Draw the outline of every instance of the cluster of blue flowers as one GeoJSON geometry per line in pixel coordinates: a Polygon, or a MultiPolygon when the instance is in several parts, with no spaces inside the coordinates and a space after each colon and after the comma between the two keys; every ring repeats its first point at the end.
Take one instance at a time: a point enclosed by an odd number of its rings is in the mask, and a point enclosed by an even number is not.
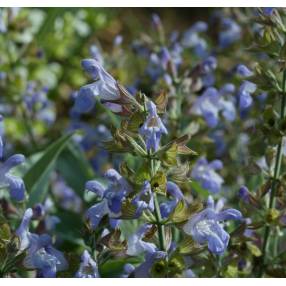
{"type": "MultiPolygon", "coordinates": [[[[90,57],[81,60],[82,74],[71,86],[59,84],[58,91],[63,102],[70,101],[66,106],[52,100],[57,83],[44,85],[37,72],[25,75],[25,81],[19,81],[22,91],[12,92],[11,100],[18,102],[14,107],[4,96],[0,101],[0,112],[8,119],[4,130],[4,118],[0,116],[0,220],[0,254],[0,277],[25,275],[42,278],[68,277],[85,278],[118,277],[122,278],[185,277],[253,277],[286,275],[282,233],[286,226],[286,207],[284,162],[282,157],[286,155],[285,109],[286,101],[286,70],[280,75],[284,63],[283,52],[286,45],[285,26],[281,16],[286,15],[274,8],[246,9],[257,23],[248,29],[243,29],[247,19],[240,13],[219,9],[213,11],[207,21],[197,21],[184,31],[166,31],[159,15],[152,14],[152,35],[143,33],[129,45],[118,29],[109,42],[111,49],[107,57],[99,42],[88,43],[90,57]],[[256,35],[253,55],[241,47],[245,36],[250,37],[249,32],[256,35]],[[18,136],[8,144],[5,139],[22,128],[27,136],[18,136]],[[28,141],[29,159],[14,151],[19,143],[21,154],[28,141]],[[9,118],[19,114],[25,121],[16,124],[9,118]],[[55,130],[50,141],[44,140],[42,133],[55,130]],[[64,136],[52,142],[63,129],[64,136]],[[85,83],[83,70],[89,78],[85,83]],[[275,111],[280,101],[280,113],[275,111]],[[61,120],[62,111],[67,117],[61,120]]],[[[0,9],[0,37],[16,28],[17,10],[0,9]]],[[[35,48],[32,41],[26,55],[43,61],[47,47],[35,48]]],[[[6,65],[0,72],[0,88],[17,79],[17,74],[8,74],[6,65]]],[[[82,25],[78,32],[89,36],[88,18],[83,12],[77,19],[82,25]]],[[[53,56],[57,58],[62,52],[60,47],[53,56]]],[[[80,59],[86,55],[80,53],[80,59]]]]}
{"type": "MultiPolygon", "coordinates": [[[[110,225],[113,229],[119,226],[123,209],[135,190],[129,182],[114,169],[109,169],[104,176],[109,181],[106,187],[96,179],[86,183],[85,189],[95,194],[99,201],[87,210],[86,217],[92,230],[96,230],[105,216],[109,217],[110,225]]],[[[229,241],[229,234],[223,229],[223,223],[228,220],[242,220],[242,214],[234,209],[222,210],[223,206],[222,200],[215,206],[212,197],[208,198],[207,208],[191,217],[183,227],[185,233],[192,236],[196,242],[203,245],[207,243],[209,249],[212,253],[222,255],[225,251],[229,241]]],[[[106,72],[97,60],[83,60],[83,67],[97,81],[82,88],[77,97],[73,108],[79,112],[86,112],[93,106],[97,97],[105,104],[109,102],[115,102],[120,98],[118,85],[111,75],[106,72]]],[[[145,241],[144,238],[152,228],[152,224],[144,224],[134,233],[128,237],[126,254],[130,256],[145,254],[145,261],[137,267],[126,265],[129,274],[135,277],[149,277],[152,266],[159,260],[163,259],[172,253],[173,246],[169,245],[166,249],[162,250],[152,242],[145,241]]],[[[218,92],[215,88],[209,87],[194,106],[194,110],[201,111],[212,128],[218,123],[218,113],[222,110],[223,116],[231,121],[235,119],[235,107],[233,102],[224,100],[225,96],[233,94],[235,90],[233,85],[227,84],[218,92]]],[[[160,150],[161,137],[168,134],[167,129],[158,114],[156,104],[148,99],[146,106],[146,118],[138,131],[144,140],[146,150],[151,154],[160,150]]],[[[200,158],[192,170],[192,178],[199,182],[203,188],[212,193],[219,193],[224,180],[216,171],[223,167],[221,160],[215,160],[209,163],[205,158],[200,158]]],[[[137,194],[131,199],[131,204],[135,208],[133,218],[139,219],[146,212],[155,212],[156,203],[151,182],[146,180],[137,194]]],[[[166,193],[171,198],[158,204],[161,218],[167,220],[174,211],[180,202],[187,205],[187,201],[179,186],[170,180],[166,184],[166,193]]],[[[76,277],[98,277],[96,264],[87,252],[83,252],[81,268],[76,277]],[[84,267],[88,267],[90,273],[85,273],[84,267]]],[[[215,68],[216,62],[209,57],[201,67],[204,73],[208,73],[215,68]]],[[[167,50],[162,50],[162,68],[166,68],[170,55],[167,50]]],[[[245,74],[244,67],[239,67],[239,71],[245,74]]],[[[115,114],[118,110],[108,105],[115,114]]]]}

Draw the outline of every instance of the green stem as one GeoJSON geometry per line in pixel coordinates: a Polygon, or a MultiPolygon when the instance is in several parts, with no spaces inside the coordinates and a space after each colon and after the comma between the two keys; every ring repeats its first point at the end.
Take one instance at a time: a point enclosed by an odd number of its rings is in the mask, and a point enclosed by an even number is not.
{"type": "Polygon", "coordinates": [[[27,132],[32,145],[37,151],[38,149],[38,147],[37,142],[34,135],[33,131],[33,127],[31,123],[30,119],[27,114],[25,109],[21,104],[20,108],[23,118],[23,122],[27,132]]]}
{"type": "MultiPolygon", "coordinates": [[[[158,200],[156,192],[154,192],[154,198],[155,214],[156,222],[158,229],[159,242],[160,250],[164,251],[166,250],[165,241],[165,233],[164,226],[162,223],[162,219],[160,210],[160,206],[158,200]]],[[[151,154],[149,154],[150,165],[151,169],[151,175],[152,177],[155,175],[155,171],[154,160],[151,158],[150,157],[151,154]]]]}
{"type": "MultiPolygon", "coordinates": [[[[283,136],[280,141],[278,146],[276,155],[274,173],[271,185],[270,198],[268,208],[269,210],[272,209],[275,204],[275,197],[277,182],[279,178],[280,174],[282,159],[282,144],[283,136]]],[[[259,278],[263,275],[265,267],[266,259],[266,255],[268,247],[269,241],[270,230],[270,226],[266,225],[264,236],[262,251],[262,264],[259,270],[259,278]]],[[[286,71],[285,69],[283,73],[282,92],[282,98],[281,102],[280,119],[284,119],[285,115],[286,93],[285,85],[286,83],[286,71]]]]}
{"type": "Polygon", "coordinates": [[[155,211],[155,215],[157,223],[158,229],[159,242],[160,248],[163,252],[164,251],[166,250],[165,241],[165,234],[164,225],[162,225],[162,219],[160,211],[160,207],[158,202],[157,195],[158,194],[154,193],[154,197],[155,211]]]}

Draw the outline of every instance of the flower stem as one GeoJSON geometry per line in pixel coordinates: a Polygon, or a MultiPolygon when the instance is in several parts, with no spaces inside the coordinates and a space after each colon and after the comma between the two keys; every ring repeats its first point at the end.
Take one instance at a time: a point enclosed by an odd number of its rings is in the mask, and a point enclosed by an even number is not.
{"type": "MultiPolygon", "coordinates": [[[[275,204],[275,196],[277,184],[280,174],[282,159],[282,144],[283,136],[280,140],[277,150],[275,162],[275,165],[274,172],[271,185],[270,198],[268,208],[269,210],[272,209],[275,204]]],[[[268,248],[270,231],[270,226],[266,225],[263,242],[262,253],[262,264],[259,270],[259,278],[263,275],[265,267],[266,259],[266,253],[268,248]]],[[[286,68],[283,73],[282,92],[281,106],[280,115],[280,120],[284,119],[285,115],[286,94],[286,90],[285,86],[286,82],[286,68]]]]}
{"type": "MultiPolygon", "coordinates": [[[[164,251],[166,250],[165,241],[165,234],[164,225],[162,224],[162,220],[159,203],[158,201],[157,194],[158,193],[154,192],[154,200],[155,212],[156,222],[158,229],[159,244],[160,250],[164,251]]],[[[151,173],[152,178],[155,174],[154,160],[149,156],[151,172],[151,173]]]]}
{"type": "Polygon", "coordinates": [[[159,242],[160,248],[163,252],[164,251],[166,250],[165,241],[165,234],[164,225],[162,225],[161,221],[162,221],[159,204],[158,202],[157,195],[158,194],[154,193],[154,197],[155,211],[155,215],[157,223],[158,229],[159,242]]]}

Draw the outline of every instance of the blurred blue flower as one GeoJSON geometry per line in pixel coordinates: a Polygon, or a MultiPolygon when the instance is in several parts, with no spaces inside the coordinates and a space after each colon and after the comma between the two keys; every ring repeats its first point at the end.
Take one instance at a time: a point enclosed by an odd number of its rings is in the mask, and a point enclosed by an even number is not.
{"type": "Polygon", "coordinates": [[[244,77],[249,77],[253,75],[253,72],[246,66],[242,64],[239,64],[235,69],[236,72],[239,76],[244,77]]]}
{"type": "Polygon", "coordinates": [[[233,103],[232,98],[227,98],[225,95],[227,90],[225,86],[219,91],[213,87],[209,87],[204,91],[202,95],[197,98],[193,105],[191,110],[194,114],[203,116],[208,126],[212,128],[216,127],[219,121],[219,113],[221,112],[225,119],[232,122],[235,118],[236,114],[234,102],[233,103]]]}
{"type": "Polygon", "coordinates": [[[162,25],[161,20],[158,14],[154,13],[152,15],[152,23],[157,30],[161,25],[162,25]]]}
{"type": "Polygon", "coordinates": [[[222,48],[226,48],[232,44],[237,41],[241,38],[241,29],[240,27],[233,19],[229,18],[223,18],[221,23],[222,27],[222,31],[219,32],[219,46],[222,48]]]}
{"type": "Polygon", "coordinates": [[[150,77],[153,82],[156,82],[164,73],[165,72],[161,60],[160,56],[156,53],[152,52],[153,53],[148,54],[149,61],[145,71],[148,76],[150,77]]]}
{"type": "Polygon", "coordinates": [[[215,152],[216,156],[220,157],[225,153],[227,145],[225,141],[225,135],[223,130],[215,130],[214,132],[210,134],[210,138],[214,141],[215,148],[215,152]]]}
{"type": "Polygon", "coordinates": [[[7,76],[7,73],[2,71],[0,71],[0,81],[3,80],[5,80],[7,76]]]}
{"type": "Polygon", "coordinates": [[[140,129],[139,132],[144,138],[146,143],[147,149],[147,150],[151,150],[156,151],[158,150],[162,134],[167,134],[168,132],[162,121],[158,115],[157,112],[156,106],[153,102],[149,101],[148,101],[147,105],[148,115],[146,120],[143,125],[140,129]]]}
{"type": "Polygon", "coordinates": [[[172,60],[176,67],[177,68],[182,64],[183,60],[182,58],[183,48],[180,43],[177,42],[173,44],[170,50],[170,52],[172,60]]]}
{"type": "Polygon", "coordinates": [[[47,98],[48,88],[46,87],[38,87],[36,83],[37,82],[29,82],[26,87],[25,93],[23,94],[24,104],[29,115],[32,119],[36,119],[44,122],[49,125],[50,125],[55,122],[56,116],[54,103],[50,100],[47,98]]]}
{"type": "Polygon", "coordinates": [[[191,177],[195,180],[200,183],[201,186],[207,190],[212,193],[216,193],[219,192],[224,181],[222,177],[216,172],[216,170],[222,169],[223,165],[221,161],[219,160],[215,160],[209,163],[208,162],[205,158],[200,158],[196,163],[192,170],[191,175],[191,177]]]}
{"type": "Polygon", "coordinates": [[[242,111],[246,110],[252,105],[253,101],[251,94],[255,92],[256,88],[256,84],[253,83],[248,81],[244,81],[241,85],[238,91],[238,95],[239,107],[240,111],[242,111]]]}
{"type": "Polygon", "coordinates": [[[120,46],[122,44],[123,40],[123,36],[122,35],[118,35],[114,38],[113,43],[113,45],[116,47],[120,46]]]}
{"type": "Polygon", "coordinates": [[[194,114],[198,115],[202,115],[204,118],[209,127],[214,127],[218,124],[219,110],[220,110],[218,102],[219,98],[219,94],[217,90],[215,88],[209,87],[211,88],[207,88],[201,96],[199,96],[193,105],[191,110],[194,114]]]}
{"type": "Polygon", "coordinates": [[[186,233],[192,236],[194,240],[201,244],[207,243],[210,251],[215,254],[220,255],[224,253],[228,245],[229,239],[229,234],[225,231],[221,222],[228,220],[242,220],[242,215],[239,211],[234,209],[230,209],[222,210],[223,202],[219,201],[217,205],[215,206],[213,198],[210,196],[208,199],[207,208],[191,217],[189,221],[185,224],[183,228],[186,233]]]}
{"type": "Polygon", "coordinates": [[[80,197],[74,192],[74,190],[69,187],[64,181],[61,177],[57,177],[53,185],[52,192],[55,198],[55,199],[59,200],[59,204],[63,209],[78,213],[81,211],[82,205],[82,201],[80,197]]]}
{"type": "Polygon", "coordinates": [[[127,244],[127,255],[134,256],[141,255],[139,254],[146,253],[151,253],[155,252],[157,246],[153,243],[147,242],[143,240],[143,239],[147,232],[151,229],[152,225],[146,224],[145,224],[139,228],[136,232],[128,237],[127,244]]]}
{"type": "Polygon", "coordinates": [[[263,7],[262,10],[263,14],[267,16],[271,16],[273,13],[275,9],[276,8],[270,7],[263,7]]]}
{"type": "Polygon", "coordinates": [[[1,164],[0,169],[0,179],[1,185],[2,187],[7,186],[9,187],[11,197],[17,201],[21,201],[24,200],[25,196],[25,186],[23,180],[19,177],[11,174],[10,171],[13,168],[21,164],[25,161],[25,157],[23,155],[19,154],[15,154],[10,157],[4,162],[1,164]]]}
{"type": "Polygon", "coordinates": [[[159,54],[160,62],[164,70],[167,70],[168,65],[171,60],[171,56],[169,51],[167,47],[162,47],[159,54]]]}
{"type": "Polygon", "coordinates": [[[122,202],[127,194],[132,190],[129,184],[117,171],[113,169],[109,169],[105,174],[105,176],[109,182],[108,186],[104,187],[101,183],[95,180],[89,181],[86,184],[85,188],[90,191],[96,194],[101,201],[97,203],[87,210],[86,216],[90,223],[92,229],[96,228],[104,215],[109,215],[111,219],[120,216],[121,210],[121,206],[122,202]]]}
{"type": "Polygon", "coordinates": [[[213,71],[217,68],[217,60],[214,56],[210,56],[208,57],[204,60],[203,61],[201,64],[202,73],[208,74],[209,73],[213,71]]]}
{"type": "Polygon", "coordinates": [[[60,223],[61,221],[59,217],[57,216],[51,215],[47,215],[44,220],[45,223],[45,227],[46,231],[51,231],[55,229],[56,225],[60,223]]]}
{"type": "Polygon", "coordinates": [[[104,59],[101,51],[97,45],[93,44],[94,45],[91,45],[89,49],[90,55],[91,55],[93,59],[97,60],[99,63],[99,64],[103,66],[104,64],[104,59]]]}
{"type": "Polygon", "coordinates": [[[238,194],[239,198],[243,200],[245,203],[249,203],[250,198],[250,194],[248,188],[245,186],[241,186],[238,192],[238,194]]]}
{"type": "Polygon", "coordinates": [[[84,250],[83,255],[82,253],[81,259],[80,266],[75,276],[77,278],[97,278],[101,277],[99,275],[97,264],[92,258],[87,250],[84,250]]]}
{"type": "Polygon", "coordinates": [[[185,32],[182,39],[182,45],[185,47],[189,48],[193,48],[196,55],[202,58],[207,56],[207,44],[206,40],[201,37],[200,34],[201,33],[205,32],[208,28],[208,27],[207,23],[200,21],[198,21],[185,32]]]}
{"type": "Polygon", "coordinates": [[[186,269],[188,270],[183,271],[183,276],[182,274],[183,278],[195,278],[196,276],[194,272],[190,269],[186,269]]]}

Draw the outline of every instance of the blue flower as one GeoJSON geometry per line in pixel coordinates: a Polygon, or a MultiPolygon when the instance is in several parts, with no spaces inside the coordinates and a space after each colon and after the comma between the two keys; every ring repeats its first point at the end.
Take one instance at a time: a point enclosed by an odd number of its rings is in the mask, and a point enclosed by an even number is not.
{"type": "Polygon", "coordinates": [[[263,6],[262,11],[265,16],[271,16],[273,13],[275,9],[276,8],[270,7],[264,7],[263,6]]]}
{"type": "Polygon", "coordinates": [[[9,173],[11,169],[21,164],[25,161],[25,157],[23,155],[19,154],[15,154],[8,158],[0,167],[0,181],[3,187],[4,186],[8,186],[9,188],[11,197],[17,201],[22,201],[25,197],[25,187],[24,183],[22,179],[16,176],[9,173]]]}
{"type": "Polygon", "coordinates": [[[94,44],[90,46],[89,51],[92,57],[93,58],[99,62],[101,66],[102,65],[104,64],[104,61],[102,53],[98,47],[94,44]]]}
{"type": "Polygon", "coordinates": [[[78,278],[97,278],[101,277],[99,275],[97,264],[92,258],[87,250],[84,250],[84,251],[81,257],[81,261],[79,269],[76,274],[75,277],[78,278]]]}
{"type": "Polygon", "coordinates": [[[207,208],[191,217],[189,221],[185,224],[183,228],[186,233],[192,236],[194,240],[200,244],[208,243],[208,248],[212,253],[220,255],[224,253],[228,245],[229,239],[229,234],[225,231],[221,222],[228,220],[238,220],[242,219],[242,214],[238,210],[232,209],[221,210],[223,206],[222,202],[215,206],[212,197],[209,197],[208,201],[207,208]]]}
{"type": "Polygon", "coordinates": [[[80,197],[75,193],[73,189],[72,189],[67,185],[66,184],[62,178],[58,177],[56,180],[52,189],[53,194],[57,200],[59,200],[60,205],[63,209],[72,211],[78,213],[81,211],[82,205],[82,201],[80,197]]]}
{"type": "Polygon", "coordinates": [[[7,73],[2,71],[0,71],[0,81],[5,80],[7,77],[7,73]]]}
{"type": "Polygon", "coordinates": [[[44,222],[43,227],[44,227],[46,231],[50,231],[54,230],[57,224],[61,221],[59,217],[52,215],[49,214],[53,209],[54,204],[52,200],[49,198],[47,198],[44,203],[44,204],[39,203],[34,206],[33,209],[33,218],[36,219],[41,220],[44,222]]]}
{"type": "Polygon", "coordinates": [[[167,47],[162,47],[159,56],[160,54],[160,61],[162,66],[164,70],[167,70],[169,62],[171,61],[171,56],[169,51],[167,47]]]}
{"type": "Polygon", "coordinates": [[[94,83],[86,85],[80,88],[78,95],[75,100],[74,109],[79,112],[83,113],[88,112],[92,109],[95,104],[96,97],[98,97],[102,100],[106,101],[110,101],[116,100],[120,98],[120,92],[118,88],[117,83],[113,77],[108,73],[107,73],[98,60],[94,59],[86,59],[82,61],[82,66],[86,72],[88,72],[95,81],[94,83]]]}
{"type": "Polygon", "coordinates": [[[135,266],[131,265],[133,264],[128,263],[124,265],[123,274],[119,277],[122,278],[128,278],[131,273],[135,270],[135,266]]]}
{"type": "Polygon", "coordinates": [[[144,241],[143,239],[145,235],[150,229],[153,225],[145,224],[139,228],[136,233],[135,233],[128,237],[127,244],[127,255],[134,256],[136,256],[146,252],[151,253],[155,252],[156,248],[156,245],[152,243],[144,241]]]}
{"type": "Polygon", "coordinates": [[[152,15],[152,23],[157,30],[161,25],[162,25],[161,20],[158,14],[154,13],[152,15]]]}
{"type": "Polygon", "coordinates": [[[86,113],[91,111],[95,105],[95,94],[97,91],[97,90],[94,84],[89,84],[80,88],[79,92],[77,93],[76,94],[74,105],[72,109],[74,111],[80,113],[86,113]]]}
{"type": "Polygon", "coordinates": [[[39,235],[29,232],[29,226],[33,213],[32,208],[28,208],[25,212],[23,216],[22,221],[16,232],[20,242],[19,249],[20,251],[27,250],[27,255],[25,258],[23,263],[26,268],[33,269],[37,269],[39,277],[45,277],[47,278],[56,276],[56,272],[64,270],[67,268],[68,264],[63,255],[60,251],[56,250],[52,245],[52,241],[50,236],[46,234],[39,235]]]}
{"type": "Polygon", "coordinates": [[[141,128],[140,127],[139,133],[144,137],[146,142],[147,150],[150,150],[157,151],[159,147],[160,141],[162,134],[167,134],[168,132],[162,121],[158,115],[157,116],[157,111],[156,106],[153,102],[149,101],[147,104],[148,115],[146,120],[141,128]]]}
{"type": "Polygon", "coordinates": [[[123,36],[122,35],[118,35],[114,38],[113,43],[113,45],[116,47],[120,46],[122,44],[123,40],[123,36]]]}
{"type": "Polygon", "coordinates": [[[144,210],[149,209],[152,213],[154,210],[154,196],[152,192],[150,183],[147,181],[145,181],[141,190],[138,195],[137,194],[133,200],[132,199],[132,204],[136,206],[136,210],[135,217],[137,218],[141,215],[144,210]]]}
{"type": "Polygon", "coordinates": [[[63,254],[52,246],[52,241],[50,236],[46,234],[39,235],[35,234],[31,234],[29,247],[27,250],[27,255],[24,260],[23,263],[26,268],[33,269],[37,269],[37,277],[52,278],[56,277],[56,272],[66,270],[68,266],[68,264],[63,254]]]}
{"type": "Polygon", "coordinates": [[[252,105],[253,101],[251,94],[255,92],[256,88],[256,85],[253,83],[248,81],[244,81],[241,85],[239,89],[238,94],[239,107],[240,111],[242,111],[246,110],[252,105]]]}
{"type": "Polygon", "coordinates": [[[229,46],[240,39],[241,37],[241,29],[239,25],[232,19],[228,18],[223,18],[222,21],[222,31],[220,31],[219,36],[219,45],[221,48],[225,48],[229,46]]]}
{"type": "Polygon", "coordinates": [[[135,278],[149,278],[151,269],[154,263],[159,260],[165,259],[167,255],[167,253],[162,251],[156,251],[152,252],[147,252],[145,255],[145,261],[140,265],[134,269],[133,274],[135,278]]]}
{"type": "Polygon", "coordinates": [[[60,219],[58,216],[49,215],[47,216],[46,216],[44,221],[45,223],[45,227],[47,231],[49,231],[54,230],[57,224],[60,223],[61,220],[60,219]]]}
{"type": "Polygon", "coordinates": [[[19,249],[22,250],[20,251],[27,249],[30,243],[30,238],[31,234],[29,231],[29,226],[31,219],[33,215],[33,210],[30,208],[26,210],[24,214],[20,225],[16,231],[16,235],[18,236],[20,243],[19,249]]]}
{"type": "Polygon", "coordinates": [[[217,59],[215,57],[211,56],[210,56],[206,58],[201,64],[202,73],[208,74],[209,73],[213,71],[217,68],[217,59]]]}
{"type": "Polygon", "coordinates": [[[181,65],[183,60],[182,59],[183,48],[180,43],[177,43],[177,42],[173,44],[171,49],[170,52],[172,60],[172,61],[175,65],[176,69],[177,68],[181,65]]]}
{"type": "Polygon", "coordinates": [[[112,218],[116,218],[120,216],[121,210],[121,205],[126,196],[132,189],[128,183],[117,171],[113,169],[109,169],[105,174],[105,176],[109,182],[108,186],[104,187],[101,183],[95,180],[89,181],[86,184],[85,188],[90,191],[96,194],[101,201],[97,203],[87,210],[86,216],[90,223],[92,229],[96,228],[103,217],[103,216],[108,215],[112,218]]]}
{"type": "Polygon", "coordinates": [[[158,54],[152,52],[149,56],[149,60],[148,64],[146,68],[146,73],[148,74],[152,81],[156,82],[164,72],[164,65],[163,67],[164,58],[162,61],[158,54]]]}
{"type": "Polygon", "coordinates": [[[216,193],[219,192],[224,181],[223,178],[215,171],[221,169],[223,166],[221,161],[219,160],[215,160],[209,163],[208,162],[205,158],[200,158],[196,163],[192,170],[191,174],[192,178],[200,183],[202,187],[212,193],[216,193]]]}
{"type": "Polygon", "coordinates": [[[188,270],[183,271],[183,276],[182,274],[183,278],[195,278],[196,276],[194,272],[190,269],[186,269],[188,270]]]}
{"type": "Polygon", "coordinates": [[[199,96],[193,105],[191,110],[194,114],[203,116],[208,126],[212,128],[216,127],[219,121],[219,112],[221,111],[225,119],[229,121],[233,121],[236,115],[234,103],[231,99],[226,99],[225,97],[226,91],[224,87],[219,91],[212,87],[208,87],[201,96],[199,96]]]}
{"type": "Polygon", "coordinates": [[[215,88],[209,88],[204,91],[204,92],[200,97],[199,96],[191,109],[194,114],[203,116],[207,123],[209,127],[215,127],[218,123],[219,108],[217,103],[219,98],[219,94],[215,88]]]}
{"type": "Polygon", "coordinates": [[[250,194],[248,188],[245,186],[241,186],[239,190],[238,195],[244,202],[249,203],[250,198],[250,194]]]}
{"type": "Polygon", "coordinates": [[[179,187],[174,183],[170,181],[168,181],[166,186],[167,194],[174,198],[173,199],[162,203],[160,204],[160,208],[162,219],[167,218],[174,209],[178,203],[179,201],[184,200],[184,196],[179,187]]]}
{"type": "Polygon", "coordinates": [[[220,157],[225,153],[227,145],[225,141],[225,135],[223,130],[217,130],[209,136],[214,141],[215,149],[216,156],[220,157]]]}
{"type": "Polygon", "coordinates": [[[205,57],[207,54],[207,43],[200,35],[200,33],[205,32],[208,28],[208,27],[207,23],[200,21],[198,21],[185,32],[183,36],[182,43],[183,46],[193,48],[196,55],[200,57],[205,57]]]}
{"type": "Polygon", "coordinates": [[[249,68],[242,64],[241,64],[237,66],[236,69],[235,68],[237,74],[242,77],[249,77],[253,75],[253,73],[249,68]]]}
{"type": "Polygon", "coordinates": [[[54,122],[56,117],[55,112],[55,107],[53,102],[48,99],[47,95],[48,91],[48,87],[38,87],[36,83],[37,82],[29,82],[27,85],[26,90],[23,96],[24,102],[30,117],[40,120],[44,122],[49,125],[53,123],[54,122]]]}

